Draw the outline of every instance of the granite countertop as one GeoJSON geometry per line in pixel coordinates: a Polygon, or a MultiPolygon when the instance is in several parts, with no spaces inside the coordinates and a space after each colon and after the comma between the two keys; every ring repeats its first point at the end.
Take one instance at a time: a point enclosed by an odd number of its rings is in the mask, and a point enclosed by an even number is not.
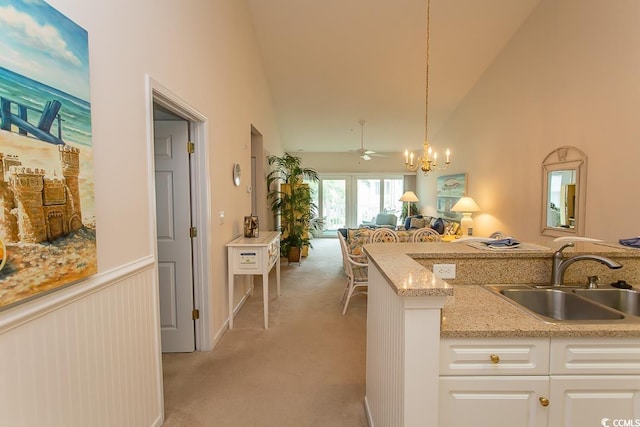
{"type": "Polygon", "coordinates": [[[458,338],[547,337],[640,337],[640,323],[546,323],[503,299],[487,289],[477,285],[455,285],[454,290],[454,296],[448,298],[442,311],[441,338],[458,338]]]}
{"type": "MultiPolygon", "coordinates": [[[[370,260],[381,272],[393,290],[400,296],[446,296],[447,300],[442,314],[441,337],[486,337],[613,336],[640,336],[640,323],[608,324],[581,324],[569,323],[555,324],[547,323],[520,309],[479,285],[450,285],[414,260],[420,258],[448,259],[457,258],[489,259],[494,258],[550,258],[558,245],[551,247],[532,245],[523,249],[489,250],[477,248],[467,243],[442,243],[385,243],[365,245],[364,249],[370,260]]],[[[627,248],[614,244],[602,244],[587,242],[580,242],[573,248],[567,248],[564,253],[569,256],[582,253],[613,255],[618,258],[640,258],[640,250],[627,248]]]]}

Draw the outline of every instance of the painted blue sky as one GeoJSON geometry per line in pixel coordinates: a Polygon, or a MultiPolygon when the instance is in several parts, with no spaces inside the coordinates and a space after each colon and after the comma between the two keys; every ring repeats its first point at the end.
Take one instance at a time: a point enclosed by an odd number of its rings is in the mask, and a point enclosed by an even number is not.
{"type": "Polygon", "coordinates": [[[0,0],[0,66],[50,86],[84,100],[90,102],[89,80],[88,33],[42,0],[0,0]]]}

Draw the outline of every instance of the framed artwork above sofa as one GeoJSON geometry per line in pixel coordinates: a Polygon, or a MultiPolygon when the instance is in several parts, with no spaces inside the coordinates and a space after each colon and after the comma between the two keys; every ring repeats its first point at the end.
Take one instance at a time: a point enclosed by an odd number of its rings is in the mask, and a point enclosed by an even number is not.
{"type": "Polygon", "coordinates": [[[467,188],[467,173],[461,173],[459,174],[441,176],[437,178],[437,194],[436,207],[438,216],[447,219],[459,221],[462,217],[462,213],[456,212],[452,212],[451,209],[461,197],[466,196],[467,188]]]}

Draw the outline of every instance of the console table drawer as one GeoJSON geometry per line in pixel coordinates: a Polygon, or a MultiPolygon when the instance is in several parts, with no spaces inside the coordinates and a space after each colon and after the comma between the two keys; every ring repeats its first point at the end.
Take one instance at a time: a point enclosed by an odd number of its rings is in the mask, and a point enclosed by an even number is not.
{"type": "Polygon", "coordinates": [[[549,338],[503,339],[456,339],[442,339],[440,349],[440,375],[530,375],[549,374],[549,338]]]}

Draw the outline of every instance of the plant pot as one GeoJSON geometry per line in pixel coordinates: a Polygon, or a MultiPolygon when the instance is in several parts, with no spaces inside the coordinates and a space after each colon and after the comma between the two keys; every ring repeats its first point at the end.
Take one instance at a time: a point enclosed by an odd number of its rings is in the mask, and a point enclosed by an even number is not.
{"type": "Polygon", "coordinates": [[[293,246],[289,248],[288,257],[288,261],[289,263],[293,262],[297,262],[300,263],[301,261],[301,249],[297,247],[293,246]]]}

